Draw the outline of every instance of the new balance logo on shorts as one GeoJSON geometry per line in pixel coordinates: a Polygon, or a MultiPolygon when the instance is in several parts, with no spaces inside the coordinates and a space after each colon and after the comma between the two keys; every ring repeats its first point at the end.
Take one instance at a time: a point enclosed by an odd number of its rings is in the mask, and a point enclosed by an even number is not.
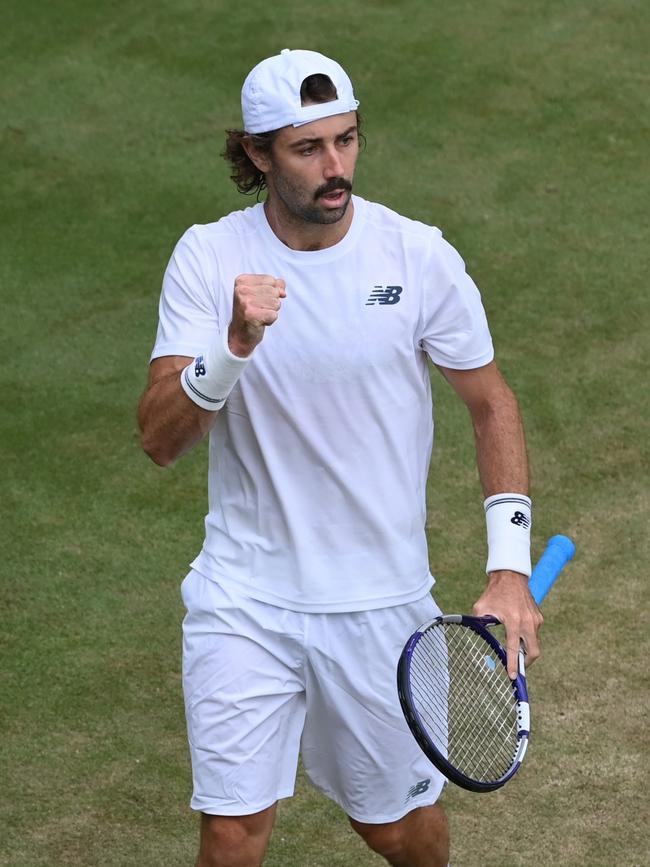
{"type": "Polygon", "coordinates": [[[428,790],[431,780],[428,779],[420,781],[410,788],[407,794],[406,801],[407,803],[411,798],[416,797],[424,793],[428,790]]]}
{"type": "Polygon", "coordinates": [[[380,286],[374,287],[366,302],[366,306],[377,305],[393,305],[399,303],[403,287],[399,286],[380,286]]]}
{"type": "Polygon", "coordinates": [[[524,529],[528,529],[530,525],[530,519],[525,514],[520,511],[515,511],[514,516],[510,519],[513,524],[523,527],[524,529]]]}
{"type": "Polygon", "coordinates": [[[203,357],[202,355],[195,358],[195,375],[197,378],[206,374],[206,370],[203,357]]]}

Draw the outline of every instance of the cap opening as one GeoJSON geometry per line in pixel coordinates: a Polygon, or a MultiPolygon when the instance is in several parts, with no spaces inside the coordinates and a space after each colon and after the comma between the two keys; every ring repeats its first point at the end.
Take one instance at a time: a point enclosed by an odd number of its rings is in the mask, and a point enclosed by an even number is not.
{"type": "Polygon", "coordinates": [[[301,85],[300,92],[301,106],[316,104],[320,104],[338,99],[338,93],[336,88],[329,76],[321,73],[317,73],[309,76],[304,79],[301,85]]]}

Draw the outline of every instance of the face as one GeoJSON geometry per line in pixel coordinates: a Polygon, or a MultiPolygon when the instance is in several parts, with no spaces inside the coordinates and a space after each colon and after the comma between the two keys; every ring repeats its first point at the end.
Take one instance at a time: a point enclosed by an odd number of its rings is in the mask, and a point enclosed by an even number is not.
{"type": "Polygon", "coordinates": [[[359,150],[356,112],[351,112],[296,127],[287,127],[281,130],[274,139],[271,152],[260,167],[265,172],[270,199],[290,217],[307,223],[326,224],[336,223],[344,217],[350,201],[354,172],[359,150]]]}

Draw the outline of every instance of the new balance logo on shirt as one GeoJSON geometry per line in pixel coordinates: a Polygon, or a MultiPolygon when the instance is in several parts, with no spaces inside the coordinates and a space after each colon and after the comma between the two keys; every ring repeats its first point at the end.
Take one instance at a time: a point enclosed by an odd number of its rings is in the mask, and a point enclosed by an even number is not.
{"type": "Polygon", "coordinates": [[[393,305],[399,303],[403,287],[394,285],[390,286],[383,286],[379,285],[374,287],[366,302],[366,306],[377,305],[393,305]]]}

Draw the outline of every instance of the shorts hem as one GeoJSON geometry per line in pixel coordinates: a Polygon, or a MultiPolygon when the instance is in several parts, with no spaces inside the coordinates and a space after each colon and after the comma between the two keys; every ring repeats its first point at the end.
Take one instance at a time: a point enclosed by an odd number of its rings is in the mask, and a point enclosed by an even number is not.
{"type": "Polygon", "coordinates": [[[260,812],[272,806],[280,800],[288,798],[293,796],[294,792],[293,789],[279,792],[275,799],[261,805],[239,804],[231,803],[225,804],[215,803],[217,804],[205,803],[200,805],[192,799],[190,802],[190,807],[193,811],[218,816],[239,816],[252,815],[260,812]]]}
{"type": "Polygon", "coordinates": [[[341,805],[344,810],[350,819],[366,824],[380,824],[396,822],[402,819],[411,812],[418,808],[432,806],[438,803],[442,790],[436,799],[418,803],[413,803],[407,806],[401,811],[395,814],[369,817],[363,817],[354,815],[341,805]]]}
{"type": "Polygon", "coordinates": [[[367,814],[363,816],[350,809],[342,800],[335,796],[330,792],[322,792],[329,798],[335,802],[346,814],[350,819],[367,824],[381,824],[395,822],[400,820],[414,810],[423,807],[432,806],[438,803],[444,791],[446,785],[448,781],[441,775],[439,779],[439,784],[434,791],[427,792],[428,798],[404,804],[402,808],[394,813],[368,816],[367,814]]]}

